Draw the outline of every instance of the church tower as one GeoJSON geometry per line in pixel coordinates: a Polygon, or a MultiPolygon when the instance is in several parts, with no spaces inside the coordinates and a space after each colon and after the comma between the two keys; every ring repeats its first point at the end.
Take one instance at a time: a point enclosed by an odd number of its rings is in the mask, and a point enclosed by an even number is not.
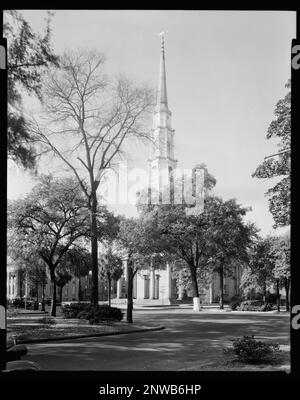
{"type": "Polygon", "coordinates": [[[160,64],[159,77],[156,106],[153,118],[152,141],[150,151],[150,156],[148,160],[149,176],[149,182],[151,197],[151,203],[155,204],[163,202],[168,202],[170,190],[173,183],[172,175],[173,171],[176,167],[177,161],[174,157],[174,129],[172,129],[171,120],[171,116],[172,114],[168,106],[166,79],[165,50],[164,31],[161,34],[161,43],[160,64]]]}

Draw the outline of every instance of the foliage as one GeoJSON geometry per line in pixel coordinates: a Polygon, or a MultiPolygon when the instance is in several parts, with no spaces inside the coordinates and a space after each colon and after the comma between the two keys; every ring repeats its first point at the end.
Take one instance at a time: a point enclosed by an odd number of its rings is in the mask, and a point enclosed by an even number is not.
{"type": "Polygon", "coordinates": [[[161,255],[155,246],[157,242],[156,232],[152,228],[152,226],[148,219],[140,218],[137,219],[131,218],[120,220],[120,227],[118,237],[118,242],[121,250],[127,262],[127,322],[132,324],[133,298],[133,278],[139,269],[148,268],[151,266],[154,268],[159,264],[158,260],[161,259],[161,255]]]}
{"type": "Polygon", "coordinates": [[[84,200],[78,191],[78,184],[72,179],[55,179],[51,176],[44,176],[31,192],[23,199],[10,202],[8,210],[8,226],[13,233],[11,236],[10,249],[14,258],[14,248],[17,245],[25,251],[37,254],[45,261],[50,268],[55,267],[60,263],[64,255],[75,241],[80,237],[88,233],[88,227],[86,224],[87,217],[80,214],[81,209],[85,208],[84,200]]]}
{"type": "Polygon", "coordinates": [[[242,301],[242,297],[238,295],[235,295],[231,297],[229,305],[230,307],[233,311],[237,310],[237,309],[240,305],[242,301]]]}
{"type": "Polygon", "coordinates": [[[241,284],[242,288],[245,294],[253,289],[259,289],[262,293],[265,298],[267,294],[267,287],[271,284],[275,282],[274,275],[274,271],[276,260],[275,255],[273,249],[277,238],[269,236],[265,238],[257,238],[249,252],[249,257],[250,261],[248,267],[244,269],[241,284]]]}
{"type": "Polygon", "coordinates": [[[24,299],[19,298],[15,298],[14,300],[13,298],[12,304],[14,307],[19,308],[25,308],[25,303],[24,299]]]}
{"type": "Polygon", "coordinates": [[[74,318],[87,319],[91,324],[96,323],[103,321],[110,321],[108,320],[117,321],[121,321],[123,317],[122,311],[118,308],[105,305],[100,305],[96,306],[91,304],[83,303],[74,303],[72,304],[63,306],[61,310],[65,318],[74,318]]]}
{"type": "Polygon", "coordinates": [[[81,194],[78,190],[78,184],[72,179],[55,179],[51,176],[44,176],[31,192],[23,199],[10,202],[8,209],[8,228],[10,229],[9,252],[12,258],[19,256],[15,250],[18,249],[23,252],[38,255],[48,266],[51,280],[53,284],[53,304],[51,312],[55,317],[56,287],[56,281],[55,272],[57,267],[62,263],[67,252],[76,242],[79,238],[88,234],[89,230],[88,217],[80,213],[85,207],[85,202],[81,194]]]}
{"type": "Polygon", "coordinates": [[[60,269],[56,271],[56,285],[61,289],[72,279],[72,275],[66,270],[62,268],[60,268],[60,269]]]}
{"type": "Polygon", "coordinates": [[[46,271],[45,263],[39,259],[37,259],[35,263],[31,265],[26,268],[26,275],[30,283],[34,285],[38,285],[45,286],[48,280],[48,279],[46,271]]]}
{"type": "MultiPolygon", "coordinates": [[[[91,256],[89,251],[85,247],[80,244],[75,244],[77,245],[73,247],[65,254],[64,261],[64,266],[68,269],[70,273],[78,278],[88,275],[91,268],[91,256]]],[[[103,226],[104,230],[106,227],[103,226]]],[[[101,230],[100,226],[99,227],[101,230]]]]}
{"type": "MultiPolygon", "coordinates": [[[[138,269],[146,268],[150,265],[151,259],[155,258],[157,266],[159,265],[160,255],[158,250],[157,243],[158,239],[157,234],[152,228],[152,225],[148,219],[140,218],[137,219],[131,218],[120,220],[120,227],[118,235],[118,241],[120,246],[123,250],[125,257],[131,261],[134,269],[134,275],[138,269]]],[[[159,250],[163,251],[162,246],[159,250]]]]}
{"type": "Polygon", "coordinates": [[[263,362],[270,361],[270,358],[279,351],[279,344],[275,343],[267,343],[254,339],[254,335],[250,336],[245,336],[242,338],[235,339],[232,344],[232,348],[226,349],[224,353],[230,353],[232,352],[237,355],[238,361],[248,363],[257,364],[263,362]]]}
{"type": "Polygon", "coordinates": [[[110,246],[106,252],[101,255],[99,260],[100,268],[100,274],[103,278],[104,277],[110,281],[112,280],[116,280],[116,281],[121,277],[123,272],[122,263],[122,258],[118,255],[113,253],[113,252],[110,246]]]}
{"type": "Polygon", "coordinates": [[[202,213],[198,215],[186,215],[183,205],[159,205],[142,214],[142,218],[148,226],[152,236],[153,246],[157,252],[162,252],[172,257],[175,261],[180,260],[183,267],[188,268],[189,274],[183,269],[183,278],[189,275],[193,288],[193,297],[199,297],[198,280],[205,280],[210,272],[217,267],[220,260],[224,264],[226,259],[228,265],[230,260],[246,257],[246,247],[249,243],[252,234],[254,230],[252,226],[244,224],[242,218],[248,210],[241,207],[233,200],[226,201],[214,196],[206,196],[204,203],[204,209],[202,213]]]}
{"type": "Polygon", "coordinates": [[[257,300],[249,300],[241,302],[240,306],[237,307],[237,310],[242,311],[262,311],[262,312],[266,311],[270,311],[274,309],[274,307],[270,304],[263,301],[257,300]]]}
{"type": "MultiPolygon", "coordinates": [[[[291,92],[289,91],[285,97],[276,103],[275,113],[276,119],[272,121],[268,129],[267,135],[267,139],[274,138],[279,138],[278,146],[280,151],[288,150],[276,158],[269,158],[264,160],[262,164],[258,166],[256,170],[251,176],[262,179],[278,177],[282,177],[280,181],[276,183],[274,187],[270,188],[266,193],[269,198],[269,208],[275,222],[274,227],[285,226],[290,225],[290,175],[291,169],[290,162],[291,152],[290,154],[291,128],[291,92]]],[[[286,85],[289,90],[291,85],[290,79],[286,85]]]]}
{"type": "Polygon", "coordinates": [[[277,303],[277,297],[276,293],[268,293],[266,297],[266,299],[267,303],[273,305],[277,303]]]}
{"type": "Polygon", "coordinates": [[[23,17],[20,13],[15,10],[9,10],[5,12],[4,31],[4,35],[7,39],[8,43],[8,148],[8,156],[13,160],[25,168],[32,168],[36,166],[36,158],[37,154],[36,149],[33,145],[33,138],[29,127],[28,122],[22,113],[22,93],[34,94],[41,100],[43,92],[41,86],[41,81],[45,72],[50,65],[54,65],[58,66],[58,56],[53,52],[51,44],[51,31],[50,26],[52,14],[48,13],[44,35],[34,32],[27,21],[23,17]]]}
{"type": "Polygon", "coordinates": [[[275,265],[273,273],[275,278],[280,280],[285,279],[289,279],[291,274],[290,265],[290,234],[285,235],[277,238],[274,242],[271,250],[272,254],[275,259],[275,265]]]}

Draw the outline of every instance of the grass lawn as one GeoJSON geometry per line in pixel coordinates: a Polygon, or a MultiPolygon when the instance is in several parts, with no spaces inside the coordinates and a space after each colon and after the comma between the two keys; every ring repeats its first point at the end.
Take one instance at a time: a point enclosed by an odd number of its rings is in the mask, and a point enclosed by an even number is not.
{"type": "Polygon", "coordinates": [[[28,343],[33,340],[49,339],[56,338],[66,338],[69,336],[92,335],[103,334],[107,333],[128,332],[140,329],[149,328],[149,326],[138,324],[129,324],[126,322],[114,322],[110,321],[91,325],[85,320],[71,319],[67,319],[60,317],[50,318],[49,316],[33,315],[28,315],[21,313],[7,319],[7,340],[10,341],[16,339],[18,343],[28,343]]]}

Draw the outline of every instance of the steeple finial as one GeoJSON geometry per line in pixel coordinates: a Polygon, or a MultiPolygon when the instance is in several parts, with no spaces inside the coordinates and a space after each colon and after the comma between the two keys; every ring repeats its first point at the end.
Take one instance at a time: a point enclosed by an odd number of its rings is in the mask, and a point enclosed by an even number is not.
{"type": "Polygon", "coordinates": [[[164,44],[165,36],[166,32],[164,31],[161,32],[157,35],[161,36],[161,51],[164,52],[164,44]]]}
{"type": "Polygon", "coordinates": [[[167,97],[166,78],[165,57],[165,31],[159,32],[159,36],[161,36],[161,48],[160,67],[160,71],[158,88],[157,105],[160,108],[162,104],[166,106],[167,108],[167,97]]]}

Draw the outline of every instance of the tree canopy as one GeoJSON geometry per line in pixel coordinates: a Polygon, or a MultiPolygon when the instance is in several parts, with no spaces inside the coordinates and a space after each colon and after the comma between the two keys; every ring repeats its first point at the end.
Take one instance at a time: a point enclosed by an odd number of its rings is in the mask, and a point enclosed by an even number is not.
{"type": "MultiPolygon", "coordinates": [[[[266,193],[269,198],[269,208],[275,222],[274,227],[286,226],[290,224],[290,175],[291,169],[290,160],[291,154],[290,149],[291,143],[291,92],[289,91],[284,98],[279,100],[275,108],[275,115],[276,119],[271,122],[267,132],[267,139],[274,138],[278,138],[278,153],[283,152],[276,157],[272,157],[265,159],[251,176],[262,179],[280,177],[281,179],[271,188],[266,193]]],[[[291,85],[290,80],[289,80],[286,86],[289,90],[291,85]]]]}
{"type": "Polygon", "coordinates": [[[7,39],[8,45],[8,134],[7,142],[8,146],[8,156],[24,168],[32,168],[36,166],[36,161],[37,153],[32,134],[28,122],[23,113],[23,106],[22,101],[23,93],[37,96],[37,98],[42,99],[42,78],[46,69],[51,65],[58,65],[59,59],[52,49],[51,40],[51,15],[49,12],[46,22],[44,35],[34,32],[28,22],[23,18],[22,14],[14,10],[9,10],[5,12],[4,35],[7,39]]]}
{"type": "MultiPolygon", "coordinates": [[[[72,178],[56,179],[51,176],[43,176],[41,180],[27,196],[23,199],[10,202],[8,209],[8,227],[10,231],[9,247],[12,249],[17,248],[23,251],[38,254],[44,261],[49,268],[51,280],[54,286],[53,293],[53,304],[52,311],[54,315],[55,303],[56,299],[55,294],[56,278],[55,273],[56,269],[60,264],[65,262],[67,252],[74,247],[80,238],[86,237],[90,237],[90,231],[89,216],[86,212],[86,202],[81,191],[78,188],[78,182],[72,178]]],[[[97,210],[97,226],[99,238],[106,233],[107,222],[106,217],[110,218],[110,212],[109,214],[104,207],[97,210]]]]}

